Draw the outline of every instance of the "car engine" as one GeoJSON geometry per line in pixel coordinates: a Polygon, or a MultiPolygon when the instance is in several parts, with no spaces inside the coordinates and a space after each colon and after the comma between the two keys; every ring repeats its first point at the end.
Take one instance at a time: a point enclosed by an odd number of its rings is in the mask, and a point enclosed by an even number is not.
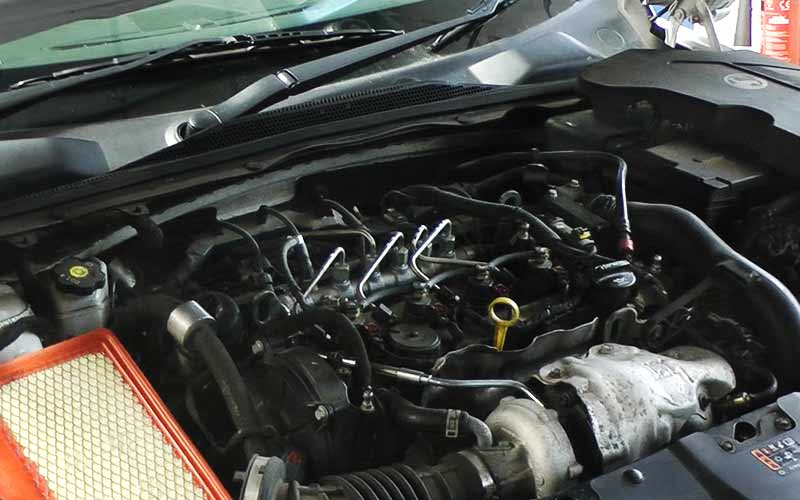
{"type": "MultiPolygon", "coordinates": [[[[800,379],[793,360],[800,343],[796,301],[783,285],[729,247],[697,217],[679,207],[628,201],[626,190],[627,164],[617,155],[596,151],[542,151],[530,149],[498,152],[425,171],[338,172],[336,182],[327,177],[302,179],[294,198],[221,220],[213,210],[200,210],[158,227],[142,216],[123,214],[139,235],[128,243],[98,254],[86,250],[44,266],[49,249],[15,263],[16,278],[0,289],[0,359],[7,361],[73,341],[96,329],[108,329],[117,337],[227,489],[245,499],[443,500],[584,498],[581,486],[617,470],[631,486],[643,482],[642,470],[628,468],[694,433],[704,433],[767,406],[800,379]]],[[[714,449],[723,454],[740,444],[732,437],[714,449]]]]}

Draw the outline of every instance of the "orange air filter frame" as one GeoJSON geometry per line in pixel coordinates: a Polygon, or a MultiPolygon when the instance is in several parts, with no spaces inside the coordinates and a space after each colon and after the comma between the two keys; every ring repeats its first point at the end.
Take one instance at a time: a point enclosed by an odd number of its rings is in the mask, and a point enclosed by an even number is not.
{"type": "Polygon", "coordinates": [[[208,500],[229,500],[230,496],[118,340],[108,330],[97,330],[0,365],[0,500],[79,500],[161,498],[165,500],[201,499],[208,500]]]}

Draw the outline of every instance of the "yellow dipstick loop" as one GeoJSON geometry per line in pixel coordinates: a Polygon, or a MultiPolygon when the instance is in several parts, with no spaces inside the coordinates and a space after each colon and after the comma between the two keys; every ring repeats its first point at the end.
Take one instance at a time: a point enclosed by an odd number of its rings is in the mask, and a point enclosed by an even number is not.
{"type": "Polygon", "coordinates": [[[495,328],[494,345],[498,351],[502,351],[504,347],[507,332],[508,328],[514,325],[518,322],[520,315],[519,306],[511,299],[507,297],[498,297],[489,304],[488,309],[489,319],[495,323],[495,328]],[[511,311],[511,315],[509,319],[502,319],[496,314],[495,310],[498,305],[505,305],[509,307],[511,311]]]}

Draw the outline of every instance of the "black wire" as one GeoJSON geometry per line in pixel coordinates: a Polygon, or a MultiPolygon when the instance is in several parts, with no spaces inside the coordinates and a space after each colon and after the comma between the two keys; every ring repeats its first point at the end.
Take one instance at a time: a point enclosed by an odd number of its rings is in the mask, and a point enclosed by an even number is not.
{"type": "Polygon", "coordinates": [[[281,221],[290,231],[290,232],[296,236],[300,236],[301,234],[299,230],[295,224],[285,215],[276,209],[265,205],[259,206],[259,211],[265,213],[269,214],[275,217],[281,221]]]}
{"type": "MultiPolygon", "coordinates": [[[[628,168],[627,164],[623,158],[615,154],[599,151],[563,150],[565,151],[554,151],[540,152],[536,153],[537,158],[542,159],[567,160],[597,160],[605,162],[614,166],[616,170],[616,176],[615,185],[617,198],[618,198],[616,206],[617,212],[617,225],[622,237],[622,247],[629,247],[631,251],[633,247],[631,225],[628,209],[627,186],[627,176],[628,168]]],[[[623,251],[627,251],[627,248],[623,248],[623,251]]]]}
{"type": "Polygon", "coordinates": [[[259,244],[250,232],[238,225],[227,221],[218,221],[220,226],[242,237],[249,245],[253,253],[258,271],[264,274],[264,258],[259,244]]]}
{"type": "Polygon", "coordinates": [[[398,295],[409,293],[414,290],[412,284],[407,284],[389,288],[387,288],[374,293],[367,297],[363,303],[365,306],[370,305],[378,301],[383,300],[398,295]]]}

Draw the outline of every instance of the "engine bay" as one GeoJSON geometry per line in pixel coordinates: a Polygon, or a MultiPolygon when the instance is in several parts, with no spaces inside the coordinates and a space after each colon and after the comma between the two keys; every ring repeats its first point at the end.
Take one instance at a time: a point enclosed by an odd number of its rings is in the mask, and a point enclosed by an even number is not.
{"type": "Polygon", "coordinates": [[[625,485],[647,484],[641,471],[628,466],[667,452],[673,443],[729,425],[731,437],[715,441],[714,452],[730,455],[767,431],[760,426],[733,424],[755,412],[767,413],[785,432],[795,427],[790,413],[774,401],[796,385],[797,303],[783,284],[732,249],[698,217],[679,207],[628,201],[628,165],[619,155],[589,150],[542,151],[529,149],[498,152],[450,164],[409,166],[406,172],[358,168],[302,178],[292,200],[220,220],[214,210],[199,210],[159,227],[136,218],[137,239],[100,254],[79,254],[39,270],[23,257],[15,268],[19,279],[2,286],[0,356],[5,362],[105,327],[114,333],[229,492],[247,499],[600,499],[586,484],[617,472],[625,485]]]}

